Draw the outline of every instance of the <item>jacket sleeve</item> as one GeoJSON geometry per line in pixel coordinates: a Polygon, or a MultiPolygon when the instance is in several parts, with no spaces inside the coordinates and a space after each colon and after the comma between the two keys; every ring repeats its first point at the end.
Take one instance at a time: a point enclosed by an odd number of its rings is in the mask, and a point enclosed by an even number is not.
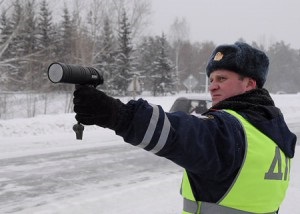
{"type": "Polygon", "coordinates": [[[142,148],[159,156],[167,158],[192,173],[199,175],[208,176],[212,179],[221,176],[227,176],[240,167],[243,159],[245,140],[243,130],[240,124],[234,117],[223,111],[218,111],[212,112],[201,118],[180,112],[168,113],[164,112],[160,106],[148,104],[147,101],[141,99],[137,101],[130,101],[122,111],[118,127],[116,133],[123,137],[124,141],[131,144],[142,148]]]}

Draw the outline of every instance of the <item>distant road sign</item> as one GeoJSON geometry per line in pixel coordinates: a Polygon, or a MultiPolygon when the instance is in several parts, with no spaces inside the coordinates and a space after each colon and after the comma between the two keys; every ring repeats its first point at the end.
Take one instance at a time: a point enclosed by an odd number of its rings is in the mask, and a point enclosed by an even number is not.
{"type": "Polygon", "coordinates": [[[194,89],[193,88],[197,86],[198,82],[198,81],[193,75],[189,75],[187,79],[183,81],[184,86],[188,89],[189,93],[190,92],[194,89]]]}

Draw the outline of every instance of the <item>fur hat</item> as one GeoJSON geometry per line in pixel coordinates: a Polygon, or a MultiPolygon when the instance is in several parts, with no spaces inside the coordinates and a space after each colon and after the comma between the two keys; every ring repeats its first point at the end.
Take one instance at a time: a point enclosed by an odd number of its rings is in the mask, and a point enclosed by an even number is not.
{"type": "Polygon", "coordinates": [[[232,45],[221,45],[217,47],[212,53],[209,59],[206,69],[207,76],[209,77],[212,72],[218,69],[224,69],[229,70],[235,72],[244,76],[250,77],[256,80],[258,88],[262,88],[266,80],[266,77],[268,72],[269,60],[265,53],[259,50],[254,48],[247,44],[242,42],[237,42],[232,45]]]}

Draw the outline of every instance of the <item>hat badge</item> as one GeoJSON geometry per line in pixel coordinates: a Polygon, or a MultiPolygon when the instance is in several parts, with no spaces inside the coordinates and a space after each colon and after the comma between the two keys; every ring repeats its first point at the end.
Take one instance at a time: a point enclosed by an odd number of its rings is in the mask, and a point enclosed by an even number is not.
{"type": "Polygon", "coordinates": [[[214,58],[214,61],[220,61],[223,57],[224,56],[221,52],[217,52],[214,58]]]}

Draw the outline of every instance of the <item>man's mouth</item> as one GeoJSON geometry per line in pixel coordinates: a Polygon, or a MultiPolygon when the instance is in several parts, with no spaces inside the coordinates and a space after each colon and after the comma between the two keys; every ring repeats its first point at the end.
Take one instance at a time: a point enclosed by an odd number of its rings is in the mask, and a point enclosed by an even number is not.
{"type": "Polygon", "coordinates": [[[217,98],[222,96],[219,94],[214,94],[213,93],[212,98],[217,98]]]}

